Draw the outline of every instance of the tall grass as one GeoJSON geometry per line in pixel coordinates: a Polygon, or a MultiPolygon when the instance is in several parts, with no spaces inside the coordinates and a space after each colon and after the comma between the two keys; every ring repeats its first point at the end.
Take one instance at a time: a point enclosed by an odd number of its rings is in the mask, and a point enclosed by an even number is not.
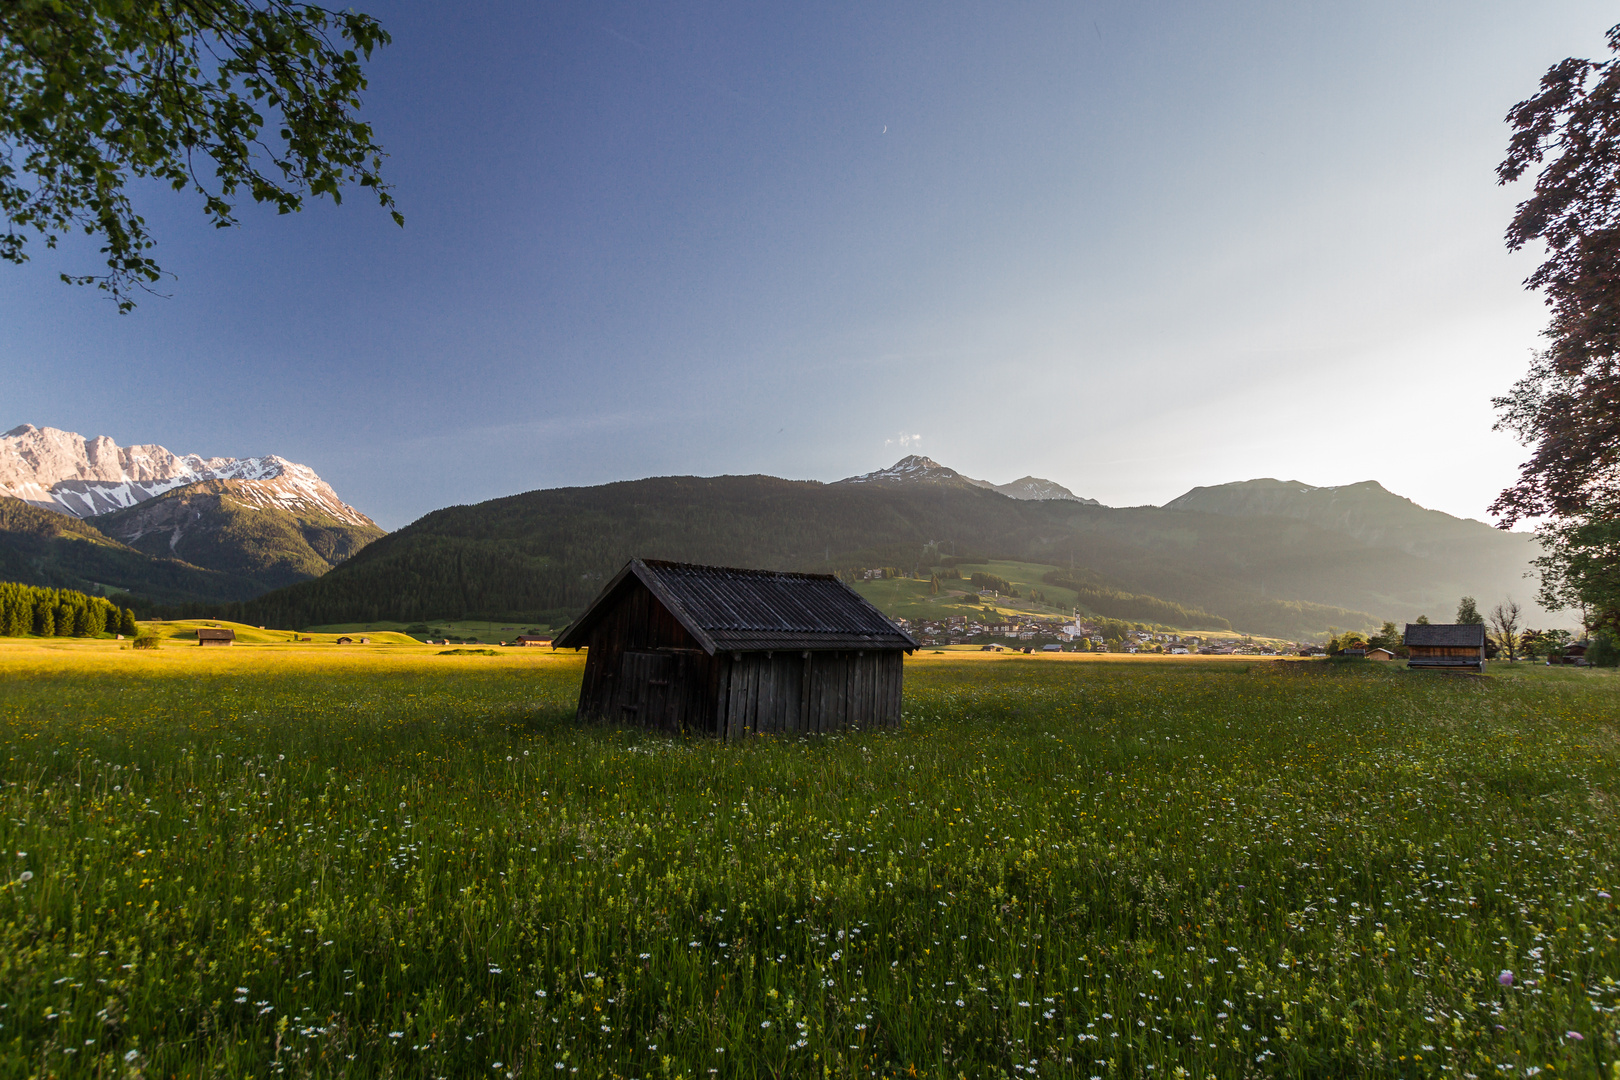
{"type": "Polygon", "coordinates": [[[909,668],[904,729],[837,738],[720,744],[572,725],[577,660],[215,651],[204,657],[69,649],[0,655],[0,1070],[4,1075],[741,1077],[746,1076],[1435,1076],[1614,1075],[1620,962],[1615,906],[1616,682],[1582,675],[1485,681],[1398,674],[1287,676],[1268,667],[925,661],[909,668]]]}

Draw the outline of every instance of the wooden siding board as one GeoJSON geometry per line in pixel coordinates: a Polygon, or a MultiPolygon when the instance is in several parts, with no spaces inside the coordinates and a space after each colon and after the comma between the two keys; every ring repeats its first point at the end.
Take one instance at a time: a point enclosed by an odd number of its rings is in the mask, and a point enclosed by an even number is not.
{"type": "Polygon", "coordinates": [[[745,654],[745,660],[749,674],[747,703],[745,707],[744,732],[748,734],[757,734],[759,730],[759,720],[763,679],[761,669],[760,657],[756,654],[752,655],[745,654]]]}
{"type": "Polygon", "coordinates": [[[807,732],[811,730],[810,702],[813,678],[813,654],[807,651],[802,654],[799,687],[799,699],[795,726],[798,731],[807,732]]]}

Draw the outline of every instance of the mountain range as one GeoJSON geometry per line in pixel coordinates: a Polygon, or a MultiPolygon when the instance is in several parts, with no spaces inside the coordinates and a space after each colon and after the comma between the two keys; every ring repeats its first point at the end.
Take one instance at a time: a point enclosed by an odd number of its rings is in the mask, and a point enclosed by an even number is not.
{"type": "Polygon", "coordinates": [[[89,440],[72,432],[22,425],[0,436],[0,567],[8,579],[37,584],[129,593],[153,601],[173,603],[245,600],[273,589],[323,574],[384,532],[342,499],[312,469],[274,455],[240,459],[178,455],[157,444],[120,447],[106,435],[89,440]]]}
{"type": "Polygon", "coordinates": [[[1371,482],[1327,488],[1267,478],[1193,489],[1162,507],[1111,508],[1033,475],[1000,485],[966,476],[926,457],[908,456],[887,468],[828,484],[764,476],[668,477],[533,492],[436,511],[391,535],[341,499],[313,470],[280,457],[208,458],[25,425],[0,436],[0,576],[11,580],[126,593],[147,605],[233,615],[250,622],[295,627],[334,623],[486,616],[558,623],[569,619],[630,556],[717,564],[827,571],[893,566],[915,572],[993,560],[1015,560],[1099,615],[1227,624],[1257,633],[1294,637],[1427,615],[1445,619],[1464,593],[1489,604],[1508,594],[1524,600],[1535,591],[1524,576],[1537,549],[1532,538],[1423,508],[1371,482]]]}
{"type": "Polygon", "coordinates": [[[247,621],[293,626],[385,619],[404,621],[471,616],[564,621],[588,602],[603,581],[633,555],[727,565],[822,571],[891,566],[911,571],[997,559],[1041,566],[1067,591],[1130,610],[1187,611],[1257,633],[1291,636],[1318,635],[1330,626],[1365,627],[1385,619],[1446,618],[1464,593],[1488,603],[1511,593],[1522,600],[1534,589],[1523,577],[1536,550],[1533,539],[1423,509],[1373,483],[1331,489],[1269,479],[1198,489],[1167,507],[1112,508],[1074,498],[1015,498],[927,459],[913,456],[883,470],[830,484],[762,476],[668,477],[533,492],[437,511],[371,544],[329,574],[259,598],[240,609],[247,621]]]}

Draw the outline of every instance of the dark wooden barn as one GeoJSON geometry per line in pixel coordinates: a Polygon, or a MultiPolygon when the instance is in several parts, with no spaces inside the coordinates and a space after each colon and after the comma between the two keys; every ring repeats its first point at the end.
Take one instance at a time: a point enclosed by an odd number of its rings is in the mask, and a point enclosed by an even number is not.
{"type": "Polygon", "coordinates": [[[1406,624],[1403,643],[1410,649],[1409,668],[1468,669],[1483,672],[1485,668],[1486,636],[1485,626],[1477,624],[1419,624],[1406,624]]]}
{"type": "Polygon", "coordinates": [[[736,738],[750,733],[839,731],[847,728],[897,725],[900,719],[904,656],[919,643],[834,576],[712,567],[639,559],[630,561],[577,620],[555,638],[554,648],[588,648],[577,716],[627,722],[662,730],[736,738]]]}

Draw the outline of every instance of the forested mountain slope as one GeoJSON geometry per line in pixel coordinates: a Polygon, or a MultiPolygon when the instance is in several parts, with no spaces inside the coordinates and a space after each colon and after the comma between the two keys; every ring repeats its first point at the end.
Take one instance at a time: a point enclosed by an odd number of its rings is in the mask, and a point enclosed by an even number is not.
{"type": "Polygon", "coordinates": [[[1016,500],[952,476],[940,482],[878,481],[826,484],[762,476],[670,477],[534,492],[436,512],[372,544],[325,576],[266,596],[240,609],[244,621],[291,626],[378,619],[413,620],[473,615],[563,619],[590,599],[602,582],[632,556],[802,570],[834,570],[865,566],[927,567],[950,555],[1013,558],[1059,566],[1104,586],[1201,607],[1256,633],[1298,634],[1370,619],[1446,615],[1463,592],[1490,598],[1515,585],[1523,597],[1522,566],[1473,565],[1440,551],[1429,556],[1378,544],[1304,520],[1143,507],[1120,509],[1053,500],[1016,500]]]}
{"type": "Polygon", "coordinates": [[[128,592],[145,600],[168,604],[211,603],[246,600],[265,591],[265,586],[228,574],[204,569],[173,558],[155,558],[108,537],[90,523],[53,511],[40,509],[17,499],[0,496],[0,580],[53,588],[65,588],[90,593],[128,592]]]}
{"type": "Polygon", "coordinates": [[[241,481],[211,479],[151,498],[132,507],[89,519],[104,533],[156,558],[170,557],[255,582],[264,592],[321,575],[385,533],[365,518],[362,523],[333,516],[319,503],[284,505],[263,502],[259,491],[241,481]]]}

